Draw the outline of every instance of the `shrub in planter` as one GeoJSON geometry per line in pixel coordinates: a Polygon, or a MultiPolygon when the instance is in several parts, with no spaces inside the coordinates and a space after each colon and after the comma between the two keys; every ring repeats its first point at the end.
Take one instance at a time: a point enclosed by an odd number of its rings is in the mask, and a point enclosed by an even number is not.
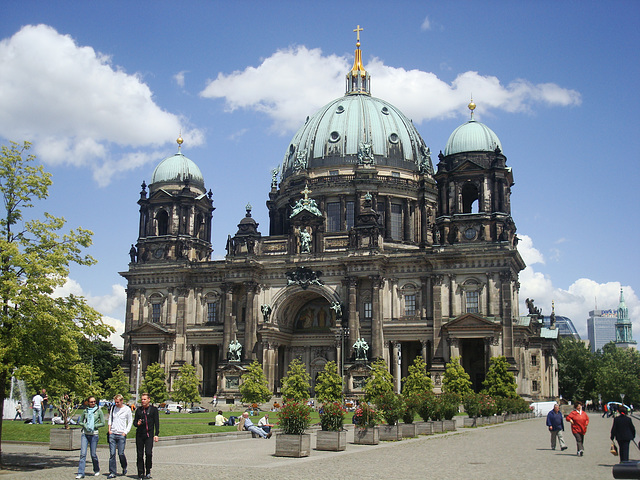
{"type": "Polygon", "coordinates": [[[376,399],[376,405],[379,410],[382,417],[388,425],[396,425],[403,412],[403,402],[400,396],[392,392],[387,392],[376,399]]]}
{"type": "Polygon", "coordinates": [[[438,398],[438,406],[440,411],[441,419],[450,420],[458,413],[459,407],[461,400],[460,395],[456,393],[442,393],[438,398]]]}
{"type": "Polygon", "coordinates": [[[480,407],[479,396],[474,391],[463,396],[462,403],[464,408],[469,417],[474,418],[478,417],[480,413],[480,407]]]}
{"type": "Polygon", "coordinates": [[[312,408],[304,403],[298,402],[287,402],[282,407],[280,411],[278,425],[284,434],[295,435],[301,435],[309,427],[311,420],[311,414],[312,408]]]}
{"type": "Polygon", "coordinates": [[[339,402],[328,402],[323,405],[320,415],[320,419],[321,429],[324,431],[339,431],[343,430],[344,419],[346,414],[346,410],[339,402]]]}
{"type": "Polygon", "coordinates": [[[484,417],[494,415],[496,412],[496,401],[492,397],[488,395],[480,394],[479,397],[480,411],[480,415],[484,417]]]}
{"type": "Polygon", "coordinates": [[[366,402],[361,402],[356,409],[354,416],[354,424],[359,427],[364,428],[368,428],[373,427],[377,424],[378,420],[378,413],[366,402]]]}
{"type": "Polygon", "coordinates": [[[418,395],[412,394],[403,397],[403,408],[402,419],[405,424],[412,424],[414,420],[417,411],[420,405],[420,399],[418,395]]]}
{"type": "Polygon", "coordinates": [[[417,412],[423,421],[428,422],[432,416],[435,406],[435,395],[431,392],[425,392],[417,396],[418,408],[417,412]]]}

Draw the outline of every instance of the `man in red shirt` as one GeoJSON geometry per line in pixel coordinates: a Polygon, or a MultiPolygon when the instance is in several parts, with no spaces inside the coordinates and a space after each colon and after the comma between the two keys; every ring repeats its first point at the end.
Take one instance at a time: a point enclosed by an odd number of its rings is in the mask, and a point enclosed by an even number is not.
{"type": "Polygon", "coordinates": [[[586,412],[584,411],[582,402],[578,401],[574,404],[574,409],[566,418],[571,425],[571,429],[577,443],[577,456],[584,456],[584,437],[586,433],[589,422],[589,418],[586,412]]]}

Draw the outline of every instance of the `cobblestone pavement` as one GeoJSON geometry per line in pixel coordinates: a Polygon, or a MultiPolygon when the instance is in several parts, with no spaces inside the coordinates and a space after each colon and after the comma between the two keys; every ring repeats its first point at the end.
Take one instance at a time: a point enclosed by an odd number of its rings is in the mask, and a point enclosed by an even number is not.
{"type": "MultiPolygon", "coordinates": [[[[279,479],[371,479],[388,478],[411,479],[531,479],[551,478],[587,480],[612,478],[611,468],[619,460],[609,453],[609,432],[612,420],[593,415],[585,441],[585,457],[576,457],[575,441],[570,432],[564,431],[569,449],[552,451],[544,417],[473,429],[460,429],[456,432],[426,436],[395,442],[382,442],[377,446],[365,446],[349,443],[345,452],[312,451],[309,457],[299,459],[274,457],[275,439],[247,439],[174,446],[157,446],[154,451],[152,476],[157,480],[174,479],[279,479]]],[[[78,452],[66,453],[50,451],[44,446],[31,446],[16,444],[2,444],[3,460],[8,465],[19,463],[32,465],[29,470],[0,470],[0,479],[71,479],[76,475],[78,452]]],[[[135,478],[135,445],[130,440],[126,450],[129,461],[129,478],[135,478]]],[[[108,471],[108,450],[102,447],[98,453],[104,479],[108,471]]],[[[631,445],[631,459],[640,460],[640,451],[631,445]]],[[[353,432],[349,431],[348,441],[353,442],[353,432]]]]}

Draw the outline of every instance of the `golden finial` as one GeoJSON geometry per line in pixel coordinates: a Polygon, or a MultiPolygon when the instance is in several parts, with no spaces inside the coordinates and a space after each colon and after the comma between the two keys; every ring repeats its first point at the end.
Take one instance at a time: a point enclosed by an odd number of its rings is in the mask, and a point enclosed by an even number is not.
{"type": "Polygon", "coordinates": [[[182,145],[184,141],[182,137],[180,132],[179,136],[176,141],[178,145],[178,149],[179,153],[181,149],[181,145],[182,145]]]}
{"type": "Polygon", "coordinates": [[[359,24],[356,29],[352,30],[357,33],[357,43],[356,45],[359,49],[360,45],[360,32],[363,31],[363,27],[362,29],[360,26],[359,24]]]}
{"type": "Polygon", "coordinates": [[[469,104],[468,105],[469,110],[471,111],[471,120],[473,120],[473,114],[476,107],[476,105],[473,101],[473,99],[471,96],[471,100],[469,104]]]}

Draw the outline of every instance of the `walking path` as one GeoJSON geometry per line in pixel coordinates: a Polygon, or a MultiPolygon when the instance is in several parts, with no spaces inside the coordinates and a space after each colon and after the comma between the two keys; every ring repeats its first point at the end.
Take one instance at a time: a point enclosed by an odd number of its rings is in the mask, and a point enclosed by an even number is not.
{"type": "MultiPolygon", "coordinates": [[[[339,480],[392,478],[457,480],[464,478],[479,480],[562,478],[583,480],[612,478],[611,469],[618,459],[609,453],[609,433],[612,421],[593,414],[585,442],[585,456],[577,457],[575,453],[575,441],[569,430],[565,430],[565,439],[569,448],[563,452],[550,450],[550,437],[543,418],[526,420],[409,439],[398,442],[382,442],[377,446],[366,446],[349,443],[345,452],[312,451],[310,457],[299,459],[274,457],[275,439],[246,439],[171,446],[155,446],[152,473],[155,480],[176,479],[255,479],[265,480],[334,479],[339,480]]],[[[2,444],[4,464],[28,464],[35,470],[1,470],[0,479],[72,479],[77,471],[78,452],[49,451],[47,447],[16,444],[2,444]]],[[[129,478],[135,478],[135,444],[129,440],[126,451],[129,462],[129,478]]],[[[103,448],[98,453],[104,479],[108,471],[108,450],[103,448]]],[[[631,459],[640,460],[640,451],[631,445],[631,459]]],[[[348,441],[353,442],[353,432],[349,431],[348,441]]],[[[312,435],[312,449],[315,445],[315,435],[312,435]]]]}

